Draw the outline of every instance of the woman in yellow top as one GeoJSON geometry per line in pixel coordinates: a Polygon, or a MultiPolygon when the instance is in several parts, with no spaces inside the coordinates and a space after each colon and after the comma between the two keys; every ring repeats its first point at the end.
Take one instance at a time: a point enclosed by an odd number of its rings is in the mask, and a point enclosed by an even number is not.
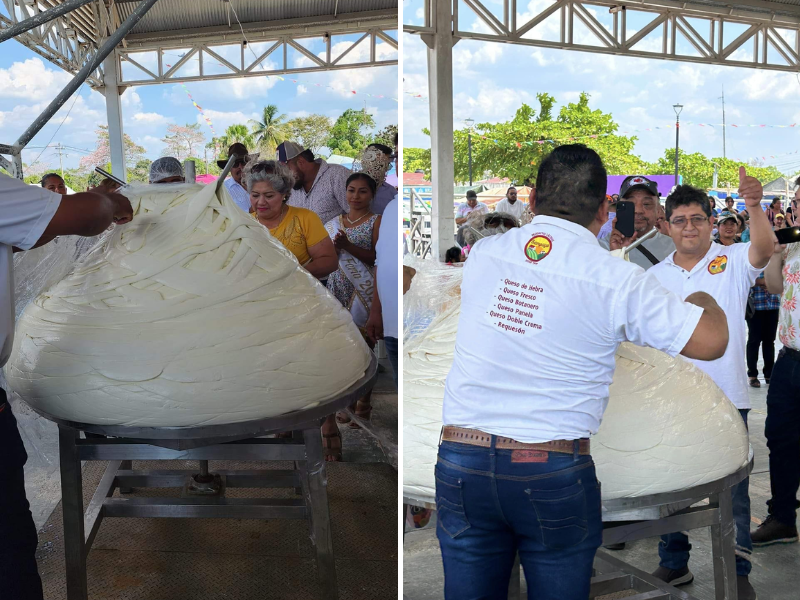
{"type": "Polygon", "coordinates": [[[323,279],[338,268],[338,258],[334,245],[318,216],[310,210],[289,206],[287,202],[294,183],[294,178],[288,168],[275,161],[261,161],[250,167],[246,181],[254,216],[279,241],[296,257],[301,266],[318,279],[323,279]]]}

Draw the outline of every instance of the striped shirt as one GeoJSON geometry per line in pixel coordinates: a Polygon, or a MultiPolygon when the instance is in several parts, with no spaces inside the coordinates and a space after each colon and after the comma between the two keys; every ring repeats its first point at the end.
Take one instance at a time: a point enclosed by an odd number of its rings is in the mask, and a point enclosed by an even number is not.
{"type": "Polygon", "coordinates": [[[349,207],[346,196],[346,182],[352,171],[341,165],[329,164],[324,159],[314,161],[321,165],[310,191],[306,192],[304,188],[293,190],[288,201],[289,205],[310,210],[316,213],[323,223],[327,223],[339,215],[349,213],[349,207]]]}
{"type": "Polygon", "coordinates": [[[231,177],[230,177],[225,180],[224,185],[231,195],[236,205],[248,214],[251,208],[250,196],[245,188],[231,177]]]}

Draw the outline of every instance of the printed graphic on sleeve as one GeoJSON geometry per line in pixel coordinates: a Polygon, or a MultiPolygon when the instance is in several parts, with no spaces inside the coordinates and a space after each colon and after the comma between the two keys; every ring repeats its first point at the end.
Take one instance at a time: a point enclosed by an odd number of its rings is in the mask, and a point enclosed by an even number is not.
{"type": "Polygon", "coordinates": [[[726,255],[723,255],[716,258],[709,264],[708,269],[709,273],[713,275],[719,274],[725,271],[727,264],[728,260],[726,255]]]}
{"type": "Polygon", "coordinates": [[[553,245],[553,240],[549,235],[542,233],[538,233],[533,235],[529,241],[525,244],[524,251],[525,255],[528,260],[535,263],[540,261],[546,257],[551,252],[553,245]]]}

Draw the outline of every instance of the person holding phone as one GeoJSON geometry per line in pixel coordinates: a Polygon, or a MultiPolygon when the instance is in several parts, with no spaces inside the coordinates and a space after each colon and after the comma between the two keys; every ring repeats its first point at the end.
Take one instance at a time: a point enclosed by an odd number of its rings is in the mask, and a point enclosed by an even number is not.
{"type": "MultiPolygon", "coordinates": [[[[626,246],[658,225],[660,201],[657,183],[643,176],[636,175],[625,178],[620,188],[620,200],[616,204],[616,216],[612,223],[613,228],[607,237],[600,237],[600,244],[608,250],[616,250],[626,246]]],[[[657,264],[675,250],[675,245],[670,237],[659,232],[652,238],[641,244],[629,254],[630,261],[646,270],[657,264]]]]}
{"type": "MultiPolygon", "coordinates": [[[[767,397],[767,415],[765,429],[769,458],[771,498],[768,502],[768,517],[752,534],[753,545],[757,547],[780,543],[793,543],[798,541],[798,533],[796,525],[797,495],[800,484],[800,463],[797,459],[800,449],[800,365],[800,305],[796,301],[794,290],[800,279],[800,244],[795,231],[794,242],[783,245],[775,241],[774,253],[764,274],[767,291],[781,295],[778,322],[778,336],[783,346],[772,371],[767,397]]],[[[798,189],[792,202],[792,207],[795,213],[800,205],[800,177],[794,182],[798,189]]],[[[785,229],[778,232],[778,241],[791,234],[792,230],[785,229]]]]}

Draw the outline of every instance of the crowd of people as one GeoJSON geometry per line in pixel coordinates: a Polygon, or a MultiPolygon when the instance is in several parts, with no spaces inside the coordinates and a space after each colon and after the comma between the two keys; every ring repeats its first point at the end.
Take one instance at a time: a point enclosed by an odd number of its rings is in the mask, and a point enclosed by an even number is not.
{"type": "MultiPolygon", "coordinates": [[[[645,176],[626,177],[617,194],[606,196],[599,209],[590,209],[588,198],[594,188],[583,181],[565,182],[567,171],[548,164],[555,172],[539,173],[538,190],[517,217],[516,189],[512,187],[498,209],[524,226],[524,213],[535,215],[540,227],[553,225],[553,246],[576,222],[591,231],[602,249],[619,251],[655,228],[656,232],[629,252],[628,260],[647,272],[647,286],[665,289],[687,302],[703,305],[692,297],[701,292],[727,316],[727,344],[721,356],[703,357],[684,350],[683,354],[708,374],[738,409],[746,428],[751,405],[748,387],[761,387],[758,370],[759,352],[763,357],[763,382],[768,386],[766,436],[768,445],[772,496],[768,503],[769,517],[751,533],[749,478],[732,489],[736,540],[736,565],[739,599],[747,600],[757,598],[750,580],[753,547],[798,541],[795,512],[800,506],[796,498],[800,482],[800,463],[796,460],[800,445],[800,366],[800,314],[793,289],[800,281],[800,244],[779,245],[774,231],[794,225],[794,216],[800,203],[800,177],[796,182],[798,191],[786,207],[778,197],[765,210],[762,206],[763,186],[741,168],[739,195],[745,207],[737,211],[735,198],[725,197],[724,208],[718,209],[715,198],[703,190],[687,185],[676,186],[663,202],[656,183],[645,176]],[[634,234],[627,237],[616,228],[615,207],[620,200],[634,204],[634,234]],[[553,188],[572,187],[577,199],[571,203],[551,196],[553,188]],[[784,347],[775,361],[776,331],[784,347]],[[586,215],[579,215],[579,201],[586,200],[586,215]]],[[[445,424],[475,429],[519,440],[523,439],[492,417],[497,409],[476,410],[464,421],[465,397],[475,364],[459,370],[455,364],[448,378],[448,387],[460,391],[451,409],[445,394],[445,424]],[[493,427],[477,428],[475,423],[491,423],[493,427]]],[[[659,548],[660,566],[652,575],[673,585],[684,585],[695,579],[688,566],[691,547],[687,534],[676,532],[663,536],[659,548]]],[[[492,276],[515,273],[514,258],[498,262],[499,246],[462,244],[461,240],[447,252],[447,263],[473,262],[478,257],[492,267],[492,276]]],[[[456,212],[461,237],[468,233],[472,217],[486,224],[499,218],[470,194],[456,212]]],[[[577,154],[585,164],[568,170],[585,174],[602,169],[594,152],[576,145],[552,163],[574,161],[577,154]]],[[[462,540],[457,547],[440,534],[446,572],[459,573],[454,560],[469,543],[462,540]]],[[[479,262],[466,271],[462,292],[462,321],[473,290],[466,273],[480,271],[479,262]]],[[[472,356],[460,322],[457,355],[472,356]]],[[[446,443],[439,451],[453,465],[462,463],[446,443]]],[[[456,476],[461,469],[453,467],[436,480],[456,476]]],[[[493,343],[483,331],[481,345],[493,343]]],[[[557,289],[564,282],[554,281],[550,286],[557,289]]],[[[540,336],[537,345],[550,343],[540,336]]],[[[493,392],[481,388],[487,398],[493,392]]]]}

